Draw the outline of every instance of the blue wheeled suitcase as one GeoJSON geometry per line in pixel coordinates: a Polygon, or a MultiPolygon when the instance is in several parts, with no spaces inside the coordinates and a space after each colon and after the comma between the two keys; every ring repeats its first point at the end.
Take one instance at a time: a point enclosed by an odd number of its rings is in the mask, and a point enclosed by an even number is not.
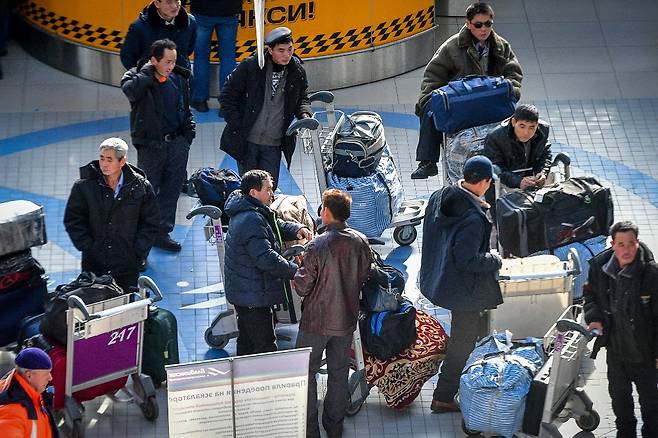
{"type": "Polygon", "coordinates": [[[468,76],[464,78],[449,82],[447,85],[433,91],[431,97],[431,113],[436,129],[447,134],[452,134],[464,129],[500,121],[512,115],[515,109],[516,101],[512,83],[502,77],[476,76],[468,76]]]}
{"type": "Polygon", "coordinates": [[[44,303],[47,293],[47,284],[45,279],[41,276],[37,276],[34,280],[14,290],[0,294],[0,346],[8,345],[17,341],[19,330],[23,319],[30,316],[40,314],[44,312],[44,303]]]}

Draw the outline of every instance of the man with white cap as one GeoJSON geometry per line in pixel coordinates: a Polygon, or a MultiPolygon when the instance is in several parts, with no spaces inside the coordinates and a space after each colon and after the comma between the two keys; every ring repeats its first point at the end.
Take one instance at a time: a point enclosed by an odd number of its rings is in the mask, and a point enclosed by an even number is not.
{"type": "Polygon", "coordinates": [[[50,357],[42,349],[30,347],[23,350],[18,354],[15,360],[15,368],[4,378],[0,380],[0,428],[3,438],[47,438],[59,436],[57,428],[50,409],[52,405],[51,394],[44,392],[52,379],[52,363],[50,357]]]}
{"type": "Polygon", "coordinates": [[[278,27],[267,34],[265,38],[266,50],[264,68],[259,67],[257,53],[242,61],[229,76],[220,94],[221,111],[227,123],[222,134],[220,148],[237,161],[240,175],[250,170],[259,169],[268,171],[274,179],[274,189],[278,186],[280,162],[282,151],[289,167],[295,147],[295,136],[286,136],[286,131],[294,117],[301,118],[311,117],[310,102],[307,95],[308,82],[301,60],[295,55],[291,30],[285,27],[278,27]]]}
{"type": "Polygon", "coordinates": [[[159,232],[160,217],[154,191],[143,171],[127,162],[128,145],[120,138],[108,138],[99,145],[99,158],[80,168],[80,179],[74,183],[64,214],[64,226],[76,248],[82,252],[82,270],[92,272],[98,275],[111,274],[119,285],[125,290],[132,286],[136,286],[140,268],[144,262],[159,232]]]}

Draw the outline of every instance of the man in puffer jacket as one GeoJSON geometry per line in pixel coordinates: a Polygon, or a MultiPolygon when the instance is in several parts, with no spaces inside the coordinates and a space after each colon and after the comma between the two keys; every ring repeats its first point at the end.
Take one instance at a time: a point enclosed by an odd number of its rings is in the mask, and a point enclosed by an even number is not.
{"type": "Polygon", "coordinates": [[[276,212],[269,208],[273,201],[272,176],[264,170],[252,170],[243,175],[240,189],[232,193],[227,200],[225,209],[230,221],[226,237],[225,264],[225,288],[227,300],[236,307],[238,324],[237,355],[244,355],[276,351],[272,306],[284,302],[284,294],[291,294],[289,283],[298,269],[297,265],[281,256],[284,241],[298,239],[312,239],[312,233],[307,227],[291,222],[285,222],[278,219],[276,212]]]}

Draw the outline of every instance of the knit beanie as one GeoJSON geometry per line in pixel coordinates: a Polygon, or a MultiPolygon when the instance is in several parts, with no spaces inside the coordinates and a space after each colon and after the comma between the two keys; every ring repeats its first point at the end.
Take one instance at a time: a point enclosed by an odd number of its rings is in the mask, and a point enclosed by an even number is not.
{"type": "Polygon", "coordinates": [[[31,370],[48,370],[52,368],[52,362],[47,353],[38,348],[31,347],[22,350],[16,357],[15,363],[18,367],[31,370]]]}

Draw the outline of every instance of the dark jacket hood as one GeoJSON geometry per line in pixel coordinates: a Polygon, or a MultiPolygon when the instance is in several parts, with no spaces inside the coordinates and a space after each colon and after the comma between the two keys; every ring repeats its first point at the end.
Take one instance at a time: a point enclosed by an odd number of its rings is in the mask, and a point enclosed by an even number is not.
{"type": "Polygon", "coordinates": [[[255,198],[249,195],[243,195],[240,190],[236,190],[230,194],[225,205],[225,213],[231,218],[242,212],[252,210],[265,215],[271,210],[261,202],[255,198]]]}
{"type": "MultiPolygon", "coordinates": [[[[148,6],[144,7],[139,16],[139,19],[144,22],[148,22],[153,25],[158,26],[165,26],[165,22],[160,16],[157,11],[157,9],[153,3],[150,3],[148,6]]],[[[184,7],[181,6],[181,8],[178,14],[174,19],[174,25],[178,28],[182,29],[186,29],[190,24],[190,20],[187,12],[184,7]]]]}
{"type": "MultiPolygon", "coordinates": [[[[80,179],[99,179],[102,175],[98,160],[95,160],[80,168],[80,179]]],[[[137,178],[146,179],[145,172],[130,163],[126,163],[122,169],[122,172],[124,176],[124,185],[137,178]]]]}
{"type": "Polygon", "coordinates": [[[437,223],[441,228],[451,228],[457,223],[462,221],[470,214],[469,210],[474,209],[482,214],[486,219],[486,216],[475,198],[464,190],[457,186],[448,186],[441,192],[440,196],[439,207],[436,212],[431,212],[431,214],[436,215],[437,223]]]}

